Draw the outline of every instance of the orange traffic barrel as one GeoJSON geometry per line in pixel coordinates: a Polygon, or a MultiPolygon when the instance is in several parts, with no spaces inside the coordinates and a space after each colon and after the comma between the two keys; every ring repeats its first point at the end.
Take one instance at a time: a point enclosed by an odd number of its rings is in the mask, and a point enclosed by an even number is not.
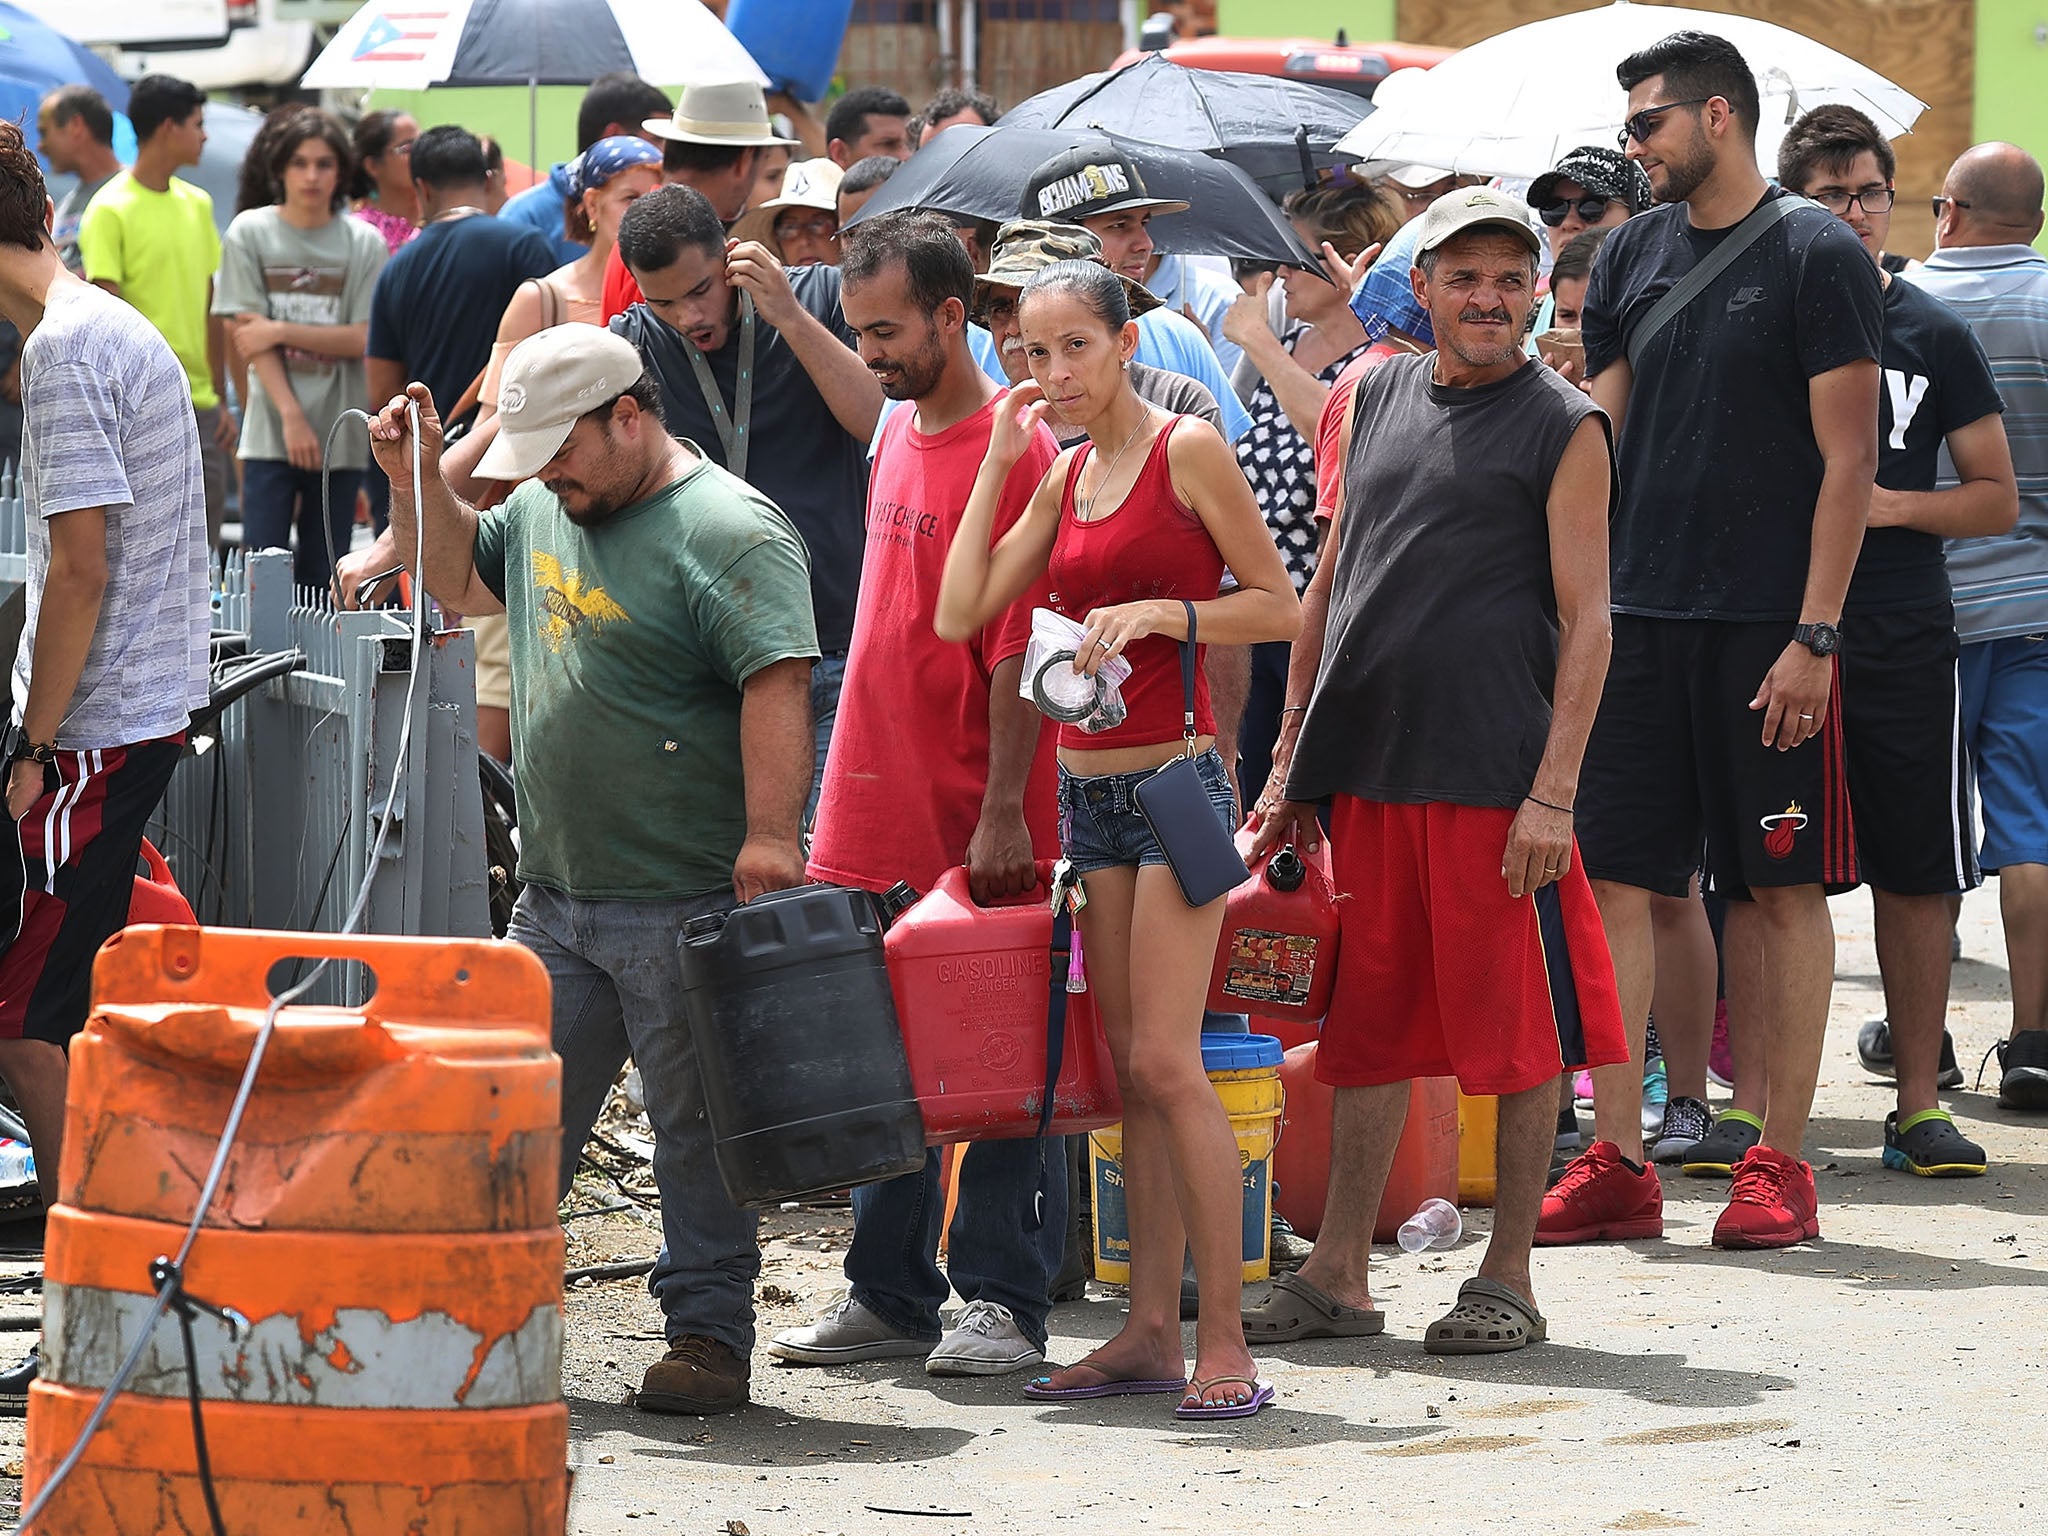
{"type": "Polygon", "coordinates": [[[532,953],[512,943],[136,927],[108,942],[95,963],[93,1015],[72,1048],[60,1201],[47,1224],[43,1374],[30,1393],[24,1500],[37,1496],[149,1319],[157,1258],[177,1253],[269,1001],[297,956],[361,962],[375,990],[357,1007],[292,1005],[281,1011],[221,1186],[183,1270],[184,1290],[207,1308],[192,1315],[192,1370],[175,1311],[156,1323],[135,1373],[78,1466],[33,1527],[35,1536],[209,1529],[187,1394],[197,1379],[213,1485],[227,1531],[249,1535],[560,1536],[566,1526],[568,1417],[561,1395],[563,1240],[557,1218],[560,1064],[549,1047],[549,980],[532,953]]]}

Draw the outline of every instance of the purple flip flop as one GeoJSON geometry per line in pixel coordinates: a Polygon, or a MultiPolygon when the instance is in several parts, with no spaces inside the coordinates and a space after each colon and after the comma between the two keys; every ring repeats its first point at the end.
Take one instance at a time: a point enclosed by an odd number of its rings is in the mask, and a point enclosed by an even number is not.
{"type": "Polygon", "coordinates": [[[1094,1386],[1057,1389],[1049,1387],[1050,1375],[1026,1383],[1022,1389],[1024,1397],[1039,1401],[1078,1401],[1132,1395],[1185,1393],[1188,1383],[1183,1379],[1139,1379],[1108,1377],[1094,1386]]]}
{"type": "Polygon", "coordinates": [[[1276,1392],[1271,1383],[1260,1379],[1236,1376],[1219,1376],[1203,1381],[1199,1380],[1189,1383],[1186,1390],[1198,1394],[1221,1384],[1241,1384],[1253,1388],[1253,1394],[1248,1401],[1239,1404],[1191,1405],[1185,1402],[1174,1411],[1177,1419],[1195,1421],[1222,1420],[1250,1418],[1276,1399],[1276,1392]]]}

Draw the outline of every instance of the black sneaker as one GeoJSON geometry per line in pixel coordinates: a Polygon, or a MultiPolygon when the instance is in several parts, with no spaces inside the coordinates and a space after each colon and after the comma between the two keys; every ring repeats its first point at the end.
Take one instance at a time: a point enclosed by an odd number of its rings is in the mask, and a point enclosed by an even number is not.
{"type": "Polygon", "coordinates": [[[1698,1142],[1682,1161],[1683,1173],[1693,1177],[1730,1177],[1735,1166],[1761,1140],[1762,1126],[1745,1112],[1731,1110],[1723,1113],[1711,1131],[1698,1142]]]}
{"type": "Polygon", "coordinates": [[[1983,1149],[1963,1136],[1946,1110],[1932,1110],[1910,1118],[1905,1129],[1901,1131],[1896,1110],[1886,1116],[1882,1160],[1885,1167],[1924,1177],[1968,1177],[1984,1175],[1988,1163],[1983,1149]]]}
{"type": "Polygon", "coordinates": [[[1995,1047],[2002,1068],[1998,1100],[2002,1107],[2024,1110],[2048,1110],[2048,1031],[2031,1030],[2020,1033],[1995,1047]]]}
{"type": "Polygon", "coordinates": [[[25,1417],[29,1390],[39,1376],[40,1344],[31,1347],[25,1359],[12,1368],[0,1373],[0,1417],[25,1417]]]}
{"type": "Polygon", "coordinates": [[[1575,1108],[1568,1106],[1560,1109],[1556,1125],[1553,1152],[1566,1154],[1567,1161],[1582,1149],[1583,1136],[1575,1108]]]}
{"type": "Polygon", "coordinates": [[[1661,1133],[1650,1149],[1651,1160],[1660,1164],[1678,1162],[1688,1158],[1712,1129],[1714,1116],[1704,1101],[1687,1096],[1678,1096],[1669,1101],[1661,1133]]]}
{"type": "MultiPolygon", "coordinates": [[[[1882,1017],[1867,1020],[1860,1030],[1857,1041],[1857,1052],[1860,1064],[1871,1075],[1887,1079],[1894,1078],[1896,1074],[1888,1021],[1882,1017]]],[[[1956,1057],[1953,1036],[1945,1028],[1936,1085],[1940,1089],[1961,1088],[1965,1080],[1956,1057]]]]}

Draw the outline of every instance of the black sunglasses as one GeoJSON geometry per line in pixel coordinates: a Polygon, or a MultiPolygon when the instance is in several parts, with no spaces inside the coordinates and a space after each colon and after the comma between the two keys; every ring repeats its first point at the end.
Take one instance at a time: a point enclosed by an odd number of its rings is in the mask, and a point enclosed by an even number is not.
{"type": "Polygon", "coordinates": [[[1645,143],[1656,130],[1663,115],[1678,108],[1704,104],[1716,98],[1710,96],[1648,107],[1627,118],[1617,138],[1617,147],[1625,153],[1629,140],[1645,143]]]}
{"type": "Polygon", "coordinates": [[[1612,199],[1602,195],[1588,195],[1573,202],[1559,198],[1545,203],[1536,210],[1543,223],[1552,228],[1560,227],[1574,208],[1585,223],[1595,226],[1605,214],[1612,199]]]}

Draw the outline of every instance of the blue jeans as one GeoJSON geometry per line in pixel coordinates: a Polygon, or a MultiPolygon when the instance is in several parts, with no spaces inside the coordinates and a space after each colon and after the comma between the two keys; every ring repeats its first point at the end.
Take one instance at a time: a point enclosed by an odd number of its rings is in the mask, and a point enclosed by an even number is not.
{"type": "MultiPolygon", "coordinates": [[[[294,577],[296,584],[325,591],[332,575],[327,536],[321,525],[322,477],[319,471],[300,470],[285,460],[244,460],[241,511],[243,549],[291,548],[293,530],[297,531],[294,577]]],[[[348,554],[354,524],[357,496],[364,479],[360,470],[334,470],[331,476],[329,529],[337,555],[348,554]]]]}
{"type": "Polygon", "coordinates": [[[1051,1285],[1064,1256],[1069,1201],[1065,1138],[992,1140],[964,1146],[954,1174],[961,1192],[949,1236],[947,1272],[942,1275],[935,1260],[944,1206],[940,1188],[938,1151],[929,1149],[924,1170],[852,1191],[855,1228],[843,1267],[854,1298],[901,1333],[935,1341],[941,1334],[940,1308],[952,1288],[967,1302],[988,1301],[1007,1306],[1026,1335],[1042,1350],[1046,1344],[1051,1285]],[[1049,1170],[1039,1226],[1028,1229],[1044,1168],[1049,1170]]]}
{"type": "Polygon", "coordinates": [[[827,758],[847,662],[846,654],[824,655],[813,668],[811,683],[811,705],[814,727],[815,751],[814,782],[805,815],[806,829],[814,822],[821,794],[827,758]]]}
{"type": "MultiPolygon", "coordinates": [[[[1108,868],[1168,864],[1166,855],[1137,806],[1136,789],[1157,770],[1083,777],[1072,774],[1062,765],[1057,773],[1062,851],[1077,872],[1084,875],[1108,868]]],[[[1237,825],[1234,793],[1220,755],[1212,747],[1195,758],[1198,773],[1226,831],[1233,833],[1237,825]]]]}
{"type": "Polygon", "coordinates": [[[507,936],[531,949],[547,967],[553,986],[553,1046],[562,1059],[562,1194],[566,1194],[604,1097],[630,1054],[641,1072],[655,1144],[653,1169],[660,1198],[663,1244],[648,1282],[672,1344],[690,1334],[713,1338],[746,1357],[754,1342],[753,1286],[760,1269],[756,1214],[735,1207],[718,1172],[684,1005],[676,944],[683,924],[693,917],[732,908],[729,890],[688,901],[581,900],[529,883],[519,897],[507,936]]]}

